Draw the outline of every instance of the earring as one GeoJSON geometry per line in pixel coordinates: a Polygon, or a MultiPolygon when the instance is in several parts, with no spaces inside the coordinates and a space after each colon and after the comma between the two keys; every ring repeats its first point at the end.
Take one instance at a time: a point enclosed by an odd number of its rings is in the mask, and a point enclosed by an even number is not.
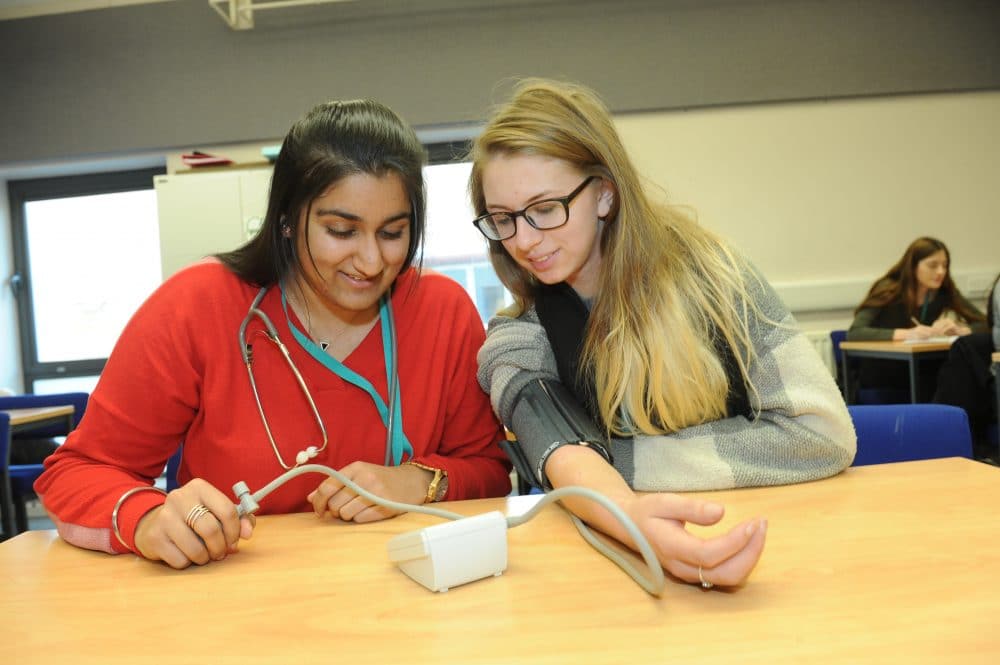
{"type": "Polygon", "coordinates": [[[286,223],[281,223],[281,231],[284,238],[290,238],[292,234],[290,226],[286,223]]]}

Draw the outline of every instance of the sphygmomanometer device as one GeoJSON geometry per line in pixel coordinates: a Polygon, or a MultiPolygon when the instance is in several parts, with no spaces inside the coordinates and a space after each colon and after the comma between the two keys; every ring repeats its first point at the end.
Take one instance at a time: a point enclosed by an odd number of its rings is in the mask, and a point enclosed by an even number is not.
{"type": "Polygon", "coordinates": [[[446,591],[451,587],[491,576],[499,576],[507,568],[507,520],[498,510],[408,532],[392,538],[388,544],[389,558],[407,575],[432,591],[446,591]]]}
{"type": "MultiPolygon", "coordinates": [[[[547,493],[525,515],[506,517],[497,511],[469,516],[427,506],[394,502],[374,495],[330,467],[308,463],[289,470],[253,494],[242,480],[232,487],[238,500],[237,511],[241,517],[259,510],[259,501],[288,480],[304,473],[318,472],[334,477],[359,495],[384,507],[403,512],[418,512],[451,520],[395,536],[388,543],[388,557],[407,575],[431,591],[441,591],[484,578],[501,575],[508,565],[506,530],[531,520],[545,505],[567,496],[580,496],[598,503],[622,524],[635,544],[648,569],[649,577],[642,575],[626,557],[603,542],[575,515],[569,515],[585,540],[620,567],[650,594],[660,596],[665,584],[663,571],[649,543],[628,516],[615,504],[601,494],[585,487],[563,487],[547,493]]],[[[518,396],[518,400],[550,436],[547,441],[526,437],[527,445],[538,446],[541,462],[533,469],[518,442],[505,442],[505,447],[518,472],[536,486],[550,488],[543,472],[545,459],[563,445],[588,445],[610,463],[611,459],[601,436],[586,413],[559,383],[542,379],[529,382],[518,396]]]]}
{"type": "Polygon", "coordinates": [[[562,383],[548,379],[535,379],[524,385],[515,399],[512,410],[530,425],[530,431],[516,441],[502,440],[501,445],[511,460],[519,476],[538,489],[552,490],[544,471],[545,463],[555,451],[566,445],[583,445],[602,456],[609,465],[613,463],[612,457],[605,443],[604,435],[594,424],[590,416],[562,383]],[[539,460],[534,467],[528,461],[529,457],[539,460]]]}
{"type": "Polygon", "coordinates": [[[580,519],[571,514],[571,518],[585,540],[618,565],[649,593],[660,596],[665,584],[664,573],[649,543],[627,515],[613,502],[587,487],[563,487],[546,494],[525,514],[508,518],[496,511],[473,516],[468,516],[422,505],[400,503],[378,497],[330,467],[310,464],[297,467],[287,471],[257,492],[252,494],[244,481],[237,482],[232,488],[238,499],[237,510],[240,517],[254,513],[259,509],[259,501],[290,479],[302,474],[318,472],[334,477],[359,495],[382,506],[399,511],[424,513],[453,521],[404,533],[391,539],[388,545],[389,557],[407,575],[432,591],[446,591],[452,587],[488,577],[500,575],[507,567],[506,530],[527,522],[546,505],[566,496],[577,495],[596,501],[617,519],[628,532],[648,568],[649,577],[642,575],[627,558],[599,540],[580,519]]]}

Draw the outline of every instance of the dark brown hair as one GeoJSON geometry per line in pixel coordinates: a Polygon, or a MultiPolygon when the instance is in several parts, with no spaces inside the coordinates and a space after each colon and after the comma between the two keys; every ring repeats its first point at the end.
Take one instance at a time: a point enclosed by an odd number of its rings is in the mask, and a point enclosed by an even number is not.
{"type": "Polygon", "coordinates": [[[402,181],[411,205],[410,243],[401,272],[411,265],[421,248],[425,223],[425,194],[422,168],[426,160],[426,151],[412,129],[389,108],[374,100],[331,101],[317,106],[293,125],[285,137],[275,164],[270,187],[268,207],[260,232],[244,245],[232,251],[216,255],[227,267],[245,281],[263,287],[277,283],[294,269],[298,261],[294,242],[289,242],[282,233],[282,226],[290,227],[293,237],[303,210],[307,213],[313,201],[333,184],[346,177],[358,174],[383,175],[396,172],[402,181]]]}
{"type": "Polygon", "coordinates": [[[982,314],[967,306],[951,276],[951,266],[950,253],[946,245],[940,240],[930,237],[919,237],[909,245],[901,258],[882,276],[873,285],[865,298],[855,311],[855,314],[862,309],[872,307],[883,307],[900,302],[904,303],[908,315],[915,316],[921,304],[917,302],[917,288],[916,269],[920,261],[939,251],[944,251],[948,265],[948,271],[938,291],[938,297],[943,299],[945,308],[953,310],[968,322],[984,320],[982,314]]]}

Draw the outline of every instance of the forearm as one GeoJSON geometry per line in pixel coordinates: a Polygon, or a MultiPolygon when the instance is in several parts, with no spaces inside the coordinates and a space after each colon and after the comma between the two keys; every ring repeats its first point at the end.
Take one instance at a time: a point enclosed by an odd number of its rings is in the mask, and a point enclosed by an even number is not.
{"type": "MultiPolygon", "coordinates": [[[[740,415],[692,427],[664,436],[639,436],[629,443],[632,460],[622,453],[623,444],[613,441],[612,450],[616,467],[637,491],[689,491],[796,483],[834,475],[850,464],[856,449],[856,439],[850,417],[834,382],[805,337],[796,332],[779,344],[769,344],[762,352],[752,373],[757,392],[757,417],[751,420],[740,415]]],[[[785,332],[776,329],[771,335],[784,336],[785,332]]]]}
{"type": "Polygon", "coordinates": [[[847,333],[847,341],[885,341],[901,339],[902,331],[909,327],[910,321],[903,325],[903,321],[892,321],[891,323],[900,325],[900,327],[892,326],[876,326],[875,323],[879,316],[888,316],[880,307],[868,307],[857,312],[847,333]]]}
{"type": "MultiPolygon", "coordinates": [[[[619,473],[596,452],[588,447],[576,445],[567,445],[559,448],[548,457],[544,471],[553,488],[579,486],[595,490],[623,509],[636,495],[619,473]]],[[[564,506],[578,517],[599,530],[631,547],[635,545],[622,526],[608,511],[596,503],[581,497],[568,497],[561,500],[564,506]]]]}
{"type": "Polygon", "coordinates": [[[448,474],[449,484],[444,500],[464,500],[503,496],[510,492],[510,466],[498,444],[494,441],[489,452],[484,451],[480,454],[450,455],[435,454],[426,456],[418,456],[415,461],[430,467],[442,469],[448,474]]]}
{"type": "Polygon", "coordinates": [[[114,465],[104,464],[76,453],[69,444],[65,445],[45,462],[47,469],[36,485],[36,491],[63,539],[78,547],[113,553],[129,551],[132,547],[134,530],[138,522],[149,510],[163,502],[163,496],[160,492],[142,491],[132,494],[124,501],[119,501],[128,491],[140,487],[152,487],[152,480],[140,477],[114,465]],[[112,517],[117,505],[118,510],[115,521],[124,544],[113,533],[112,517]]]}

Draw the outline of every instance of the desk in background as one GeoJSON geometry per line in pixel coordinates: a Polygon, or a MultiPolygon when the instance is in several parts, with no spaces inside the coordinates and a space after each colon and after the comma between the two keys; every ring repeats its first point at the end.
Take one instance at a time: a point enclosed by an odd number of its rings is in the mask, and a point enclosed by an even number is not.
{"type": "MultiPolygon", "coordinates": [[[[74,406],[70,405],[1,410],[9,417],[8,448],[15,445],[14,435],[24,433],[36,429],[44,428],[61,421],[66,421],[66,432],[73,430],[74,406]]],[[[9,535],[15,533],[14,505],[8,467],[9,459],[5,459],[0,466],[0,509],[2,511],[2,530],[4,534],[9,535]]]]}
{"type": "MultiPolygon", "coordinates": [[[[388,559],[385,545],[392,536],[439,520],[415,513],[368,525],[342,524],[304,514],[260,517],[254,537],[226,562],[178,571],[128,555],[115,556],[75,549],[50,531],[30,531],[0,545],[2,635],[11,663],[117,662],[350,663],[733,663],[737,662],[882,663],[993,663],[1000,648],[1000,511],[1000,468],[957,458],[851,468],[832,479],[790,486],[694,494],[725,502],[728,513],[721,526],[698,531],[711,534],[755,515],[769,518],[768,542],[761,561],[744,589],[706,591],[695,585],[669,582],[663,598],[652,597],[581,539],[562,510],[553,506],[509,533],[509,568],[504,574],[434,594],[402,574],[388,559]]],[[[524,513],[538,496],[444,504],[446,508],[470,515],[493,509],[524,513]]]]}
{"type": "Polygon", "coordinates": [[[73,428],[73,417],[75,410],[72,405],[63,405],[61,406],[28,408],[20,409],[6,409],[2,411],[10,415],[11,434],[18,433],[50,425],[56,422],[65,421],[67,425],[67,432],[73,428]]]}
{"type": "Polygon", "coordinates": [[[940,360],[946,357],[952,343],[950,340],[911,343],[890,341],[846,341],[839,344],[843,357],[843,383],[845,399],[850,403],[852,391],[849,364],[849,357],[863,357],[885,359],[907,362],[909,371],[911,403],[917,403],[919,392],[919,363],[931,360],[940,360]]]}

